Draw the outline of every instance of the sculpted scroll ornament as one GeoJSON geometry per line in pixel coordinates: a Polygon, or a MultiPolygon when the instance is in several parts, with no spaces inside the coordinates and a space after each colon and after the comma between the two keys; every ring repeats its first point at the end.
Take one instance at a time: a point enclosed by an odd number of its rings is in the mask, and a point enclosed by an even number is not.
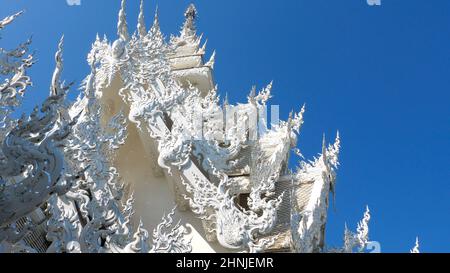
{"type": "MultiPolygon", "coordinates": [[[[31,83],[31,79],[25,75],[25,70],[32,65],[32,57],[27,57],[20,61],[15,61],[26,54],[29,41],[10,52],[0,49],[1,54],[7,58],[2,57],[1,74],[7,77],[12,74],[12,78],[7,78],[4,84],[0,85],[0,106],[4,115],[2,122],[0,168],[1,179],[0,188],[0,244],[12,251],[35,252],[33,248],[24,244],[22,240],[25,236],[36,228],[38,223],[30,220],[28,216],[44,204],[53,194],[62,195],[67,191],[75,178],[67,176],[63,173],[64,158],[59,149],[60,144],[70,134],[71,128],[76,121],[76,116],[73,120],[63,121],[58,116],[58,110],[64,99],[64,92],[50,94],[39,110],[37,106],[28,117],[23,116],[18,120],[11,119],[9,116],[20,103],[19,97],[31,83]]],[[[14,20],[20,13],[0,21],[0,29],[14,20]]],[[[61,91],[66,91],[63,87],[61,91]]]]}
{"type": "MultiPolygon", "coordinates": [[[[84,224],[77,228],[78,232],[71,239],[70,244],[67,244],[67,240],[61,232],[54,242],[65,241],[67,246],[77,246],[73,249],[82,252],[147,252],[153,250],[166,251],[190,251],[190,245],[181,237],[185,235],[184,227],[178,225],[168,232],[159,230],[154,235],[154,239],[159,244],[151,249],[144,247],[137,247],[137,244],[143,245],[147,244],[146,231],[140,226],[135,234],[131,234],[132,227],[129,222],[133,213],[132,206],[132,196],[124,205],[120,204],[123,188],[119,181],[118,173],[115,168],[109,166],[114,155],[113,151],[125,142],[126,134],[126,123],[124,115],[120,113],[111,120],[107,129],[101,127],[99,118],[101,109],[98,101],[95,96],[96,84],[95,57],[91,65],[92,72],[85,82],[84,98],[80,99],[73,107],[82,109],[83,113],[74,128],[74,132],[66,146],[67,161],[72,169],[80,169],[83,173],[83,181],[71,189],[66,196],[75,206],[69,206],[69,210],[75,207],[83,217],[84,224]],[[160,248],[161,245],[165,245],[165,249],[160,248]]],[[[172,222],[171,215],[164,219],[163,223],[167,230],[172,222]]],[[[70,112],[78,112],[75,110],[70,108],[70,112]]],[[[67,248],[63,251],[73,251],[67,248]]]]}
{"type": "Polygon", "coordinates": [[[355,251],[358,252],[364,252],[365,249],[369,241],[369,230],[370,212],[367,206],[363,218],[358,224],[356,233],[351,232],[346,225],[344,235],[344,246],[342,251],[346,253],[351,253],[355,251]]]}

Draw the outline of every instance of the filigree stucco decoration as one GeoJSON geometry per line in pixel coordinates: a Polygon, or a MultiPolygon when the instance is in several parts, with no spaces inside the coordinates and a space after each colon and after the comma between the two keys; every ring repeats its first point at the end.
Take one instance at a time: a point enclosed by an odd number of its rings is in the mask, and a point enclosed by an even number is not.
{"type": "Polygon", "coordinates": [[[48,199],[51,194],[55,193],[62,194],[67,190],[67,185],[59,183],[63,167],[63,156],[57,148],[58,143],[67,137],[76,119],[68,122],[63,122],[58,119],[57,110],[64,97],[64,93],[53,94],[45,101],[40,109],[36,107],[28,118],[22,117],[5,137],[2,141],[2,158],[0,164],[0,169],[3,179],[8,177],[12,178],[2,182],[0,201],[0,225],[6,225],[31,212],[48,199]]]}
{"type": "MultiPolygon", "coordinates": [[[[12,114],[20,104],[22,95],[32,83],[25,71],[33,65],[33,56],[27,54],[30,41],[26,41],[13,50],[0,49],[0,141],[0,252],[99,253],[185,253],[194,250],[190,238],[195,224],[184,222],[194,214],[201,220],[195,230],[202,242],[236,252],[262,252],[282,249],[297,252],[362,252],[368,244],[368,224],[370,216],[367,210],[355,233],[345,230],[344,248],[327,249],[324,239],[330,193],[334,193],[340,146],[339,133],[333,144],[327,146],[324,138],[322,153],[311,161],[302,162],[294,174],[289,167],[291,153],[301,155],[296,143],[303,123],[304,107],[297,113],[291,113],[287,121],[268,122],[267,111],[272,92],[272,81],[259,92],[253,86],[246,102],[231,104],[226,96],[222,102],[212,76],[216,56],[215,52],[206,58],[206,42],[202,44],[202,35],[197,35],[196,19],[198,15],[194,4],[185,11],[185,20],[178,35],[172,35],[167,41],[161,31],[157,11],[150,30],[145,24],[143,0],[141,4],[135,33],[130,33],[126,18],[126,1],[122,0],[118,17],[117,38],[110,40],[97,36],[87,57],[91,72],[81,84],[81,93],[75,101],[68,101],[66,94],[70,86],[61,81],[63,66],[63,38],[59,43],[55,58],[56,63],[47,100],[28,117],[14,119],[12,114]],[[135,135],[155,146],[153,152],[144,151],[157,163],[161,176],[158,181],[166,181],[179,210],[183,210],[182,221],[174,222],[174,208],[150,234],[145,228],[146,219],[136,226],[132,224],[146,211],[135,211],[133,194],[128,195],[124,187],[151,182],[152,177],[123,182],[119,172],[123,170],[116,159],[120,157],[119,151],[135,135]],[[123,109],[106,108],[110,94],[123,109]],[[31,242],[25,238],[29,233],[40,237],[40,242],[31,242]],[[280,237],[284,246],[277,246],[280,237]]],[[[18,13],[0,21],[0,30],[22,14],[18,13]]],[[[418,252],[418,242],[411,252],[418,252]]]]}
{"type": "MultiPolygon", "coordinates": [[[[34,252],[38,251],[75,253],[84,252],[128,252],[130,245],[137,242],[136,234],[147,233],[141,226],[133,237],[130,219],[133,214],[132,197],[122,205],[123,188],[117,171],[111,164],[115,156],[114,152],[124,143],[127,136],[126,117],[120,112],[112,118],[105,129],[100,124],[101,107],[96,97],[97,84],[101,84],[96,75],[96,55],[92,54],[91,73],[83,83],[84,94],[74,103],[65,101],[65,95],[70,86],[64,85],[60,79],[63,68],[63,38],[55,55],[56,67],[53,74],[49,97],[43,104],[40,110],[36,107],[28,118],[24,117],[16,121],[8,116],[20,102],[19,97],[31,83],[31,79],[25,75],[25,70],[32,65],[31,57],[16,61],[27,53],[29,42],[21,45],[15,50],[9,52],[1,49],[2,58],[1,69],[2,75],[7,77],[0,87],[2,112],[4,114],[1,139],[3,144],[0,162],[1,185],[0,192],[0,247],[2,252],[34,252]],[[39,250],[34,248],[37,242],[28,243],[24,241],[26,235],[34,232],[37,226],[28,215],[34,218],[35,209],[45,208],[44,220],[46,245],[39,245],[39,250]]],[[[187,230],[184,226],[177,224],[172,228],[173,211],[163,221],[153,233],[154,246],[145,252],[191,252],[190,242],[185,240],[187,230]]],[[[20,13],[0,21],[0,29],[12,22],[20,13]]],[[[148,249],[142,247],[140,253],[148,249]]]]}
{"type": "Polygon", "coordinates": [[[355,233],[351,231],[345,225],[344,238],[344,246],[342,251],[346,253],[359,252],[363,252],[366,246],[369,241],[369,230],[370,212],[367,206],[365,211],[363,219],[358,223],[357,228],[357,232],[355,233]]]}
{"type": "MultiPolygon", "coordinates": [[[[16,120],[11,118],[10,116],[20,104],[20,101],[27,87],[32,85],[30,77],[26,75],[26,70],[31,67],[34,61],[32,55],[25,56],[28,51],[28,47],[31,43],[31,39],[23,43],[18,45],[14,50],[8,50],[0,47],[0,136],[2,140],[6,137],[6,135],[16,124],[16,120]]],[[[19,12],[0,21],[0,30],[2,29],[12,22],[24,12],[19,12]]]]}
{"type": "MultiPolygon", "coordinates": [[[[263,250],[256,242],[266,242],[257,238],[270,232],[274,226],[277,218],[276,209],[280,203],[282,196],[274,196],[277,181],[281,173],[285,173],[290,150],[296,146],[296,141],[303,119],[304,108],[297,114],[291,116],[287,122],[283,122],[269,130],[265,114],[266,103],[271,96],[272,82],[257,95],[255,88],[251,91],[246,104],[232,105],[227,102],[223,105],[219,105],[219,98],[215,88],[203,95],[192,83],[183,88],[171,72],[169,57],[188,52],[204,55],[205,46],[200,47],[201,38],[196,35],[195,19],[198,13],[192,4],[185,13],[186,19],[179,36],[172,36],[169,44],[166,44],[159,28],[158,16],[156,13],[152,28],[146,33],[143,22],[142,3],[138,21],[137,33],[129,36],[124,17],[123,2],[118,25],[119,40],[113,43],[113,48],[97,39],[87,60],[97,59],[101,83],[108,85],[112,78],[120,76],[124,86],[118,93],[130,108],[128,119],[157,141],[159,165],[172,175],[172,168],[177,168],[184,177],[183,183],[174,185],[178,192],[188,192],[191,210],[202,218],[210,237],[215,235],[222,246],[233,249],[250,251],[263,250]],[[250,179],[248,210],[243,210],[236,205],[234,199],[238,196],[229,193],[244,192],[229,183],[226,173],[234,171],[239,164],[243,164],[241,153],[244,148],[250,149],[250,160],[241,172],[248,172],[250,179]],[[258,124],[257,128],[250,128],[254,121],[258,124]],[[227,120],[232,120],[230,127],[227,120]]],[[[215,53],[205,65],[212,68],[215,58],[215,53]]]]}
{"type": "MultiPolygon", "coordinates": [[[[193,181],[188,181],[183,180],[188,192],[193,196],[189,198],[192,211],[198,215],[203,219],[212,221],[210,228],[214,230],[216,234],[218,242],[223,246],[232,249],[253,252],[264,249],[262,243],[266,244],[266,242],[257,242],[258,235],[263,235],[270,232],[276,220],[276,212],[278,207],[281,202],[281,196],[275,199],[262,198],[254,207],[260,210],[253,209],[244,211],[239,209],[234,202],[235,196],[231,195],[229,189],[231,185],[227,176],[216,171],[215,174],[220,178],[220,182],[217,187],[207,180],[202,179],[198,177],[193,181]]],[[[259,194],[263,194],[260,187],[254,190],[259,192],[259,194]]]]}
{"type": "MultiPolygon", "coordinates": [[[[72,176],[66,176],[63,170],[64,158],[59,147],[71,132],[71,128],[77,120],[77,116],[70,120],[62,120],[58,114],[58,109],[63,103],[67,87],[60,85],[53,90],[40,108],[36,107],[28,117],[24,116],[18,120],[14,120],[9,116],[20,103],[20,97],[27,87],[31,85],[31,79],[25,75],[26,69],[30,67],[33,62],[30,56],[20,60],[27,53],[29,41],[12,51],[0,50],[7,57],[1,59],[2,75],[6,77],[5,83],[0,86],[2,114],[4,115],[2,122],[0,169],[1,178],[0,189],[0,244],[9,251],[34,252],[32,248],[23,241],[26,235],[40,227],[40,223],[36,223],[29,218],[37,210],[53,195],[62,195],[70,188],[71,184],[76,178],[72,176]],[[10,65],[4,65],[5,61],[10,65]]],[[[0,22],[1,28],[10,23],[21,13],[19,13],[0,22]]],[[[59,68],[57,64],[56,75],[59,68]]]]}
{"type": "Polygon", "coordinates": [[[172,252],[190,251],[189,242],[184,241],[184,226],[177,225],[167,232],[172,222],[170,214],[169,218],[164,218],[162,225],[167,229],[163,231],[159,230],[153,236],[158,245],[152,248],[136,246],[147,241],[144,235],[148,233],[141,225],[133,236],[131,232],[133,228],[130,223],[133,212],[132,205],[133,201],[132,197],[123,205],[120,201],[123,195],[123,187],[118,172],[110,163],[114,158],[114,151],[124,144],[127,134],[125,116],[120,112],[114,116],[105,128],[101,127],[100,120],[101,106],[95,95],[97,70],[95,56],[91,64],[91,73],[84,82],[84,95],[67,111],[74,113],[82,110],[82,114],[73,129],[73,133],[65,145],[68,168],[73,171],[82,172],[83,179],[71,189],[64,197],[71,201],[68,206],[57,206],[70,216],[61,218],[58,212],[51,216],[59,217],[56,221],[67,223],[72,223],[70,211],[79,213],[82,217],[80,221],[82,225],[72,224],[74,232],[67,236],[67,229],[62,229],[58,236],[53,237],[53,244],[65,246],[60,252],[99,252],[103,253],[112,252],[146,252],[165,251],[172,252]]]}
{"type": "Polygon", "coordinates": [[[297,182],[297,186],[308,183],[312,184],[312,188],[308,203],[302,209],[294,204],[291,214],[292,239],[295,250],[299,252],[321,252],[324,246],[324,227],[326,222],[329,199],[329,193],[333,191],[336,175],[335,171],[339,164],[338,157],[340,146],[340,139],[338,133],[335,143],[327,148],[324,137],[322,149],[322,153],[312,162],[302,162],[295,176],[297,182]]]}

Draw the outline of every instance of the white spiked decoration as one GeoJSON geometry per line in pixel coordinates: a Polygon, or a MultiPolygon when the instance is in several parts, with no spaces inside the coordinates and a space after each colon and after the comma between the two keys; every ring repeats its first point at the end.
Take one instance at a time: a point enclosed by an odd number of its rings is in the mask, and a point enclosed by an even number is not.
{"type": "Polygon", "coordinates": [[[120,9],[118,18],[119,18],[117,26],[118,31],[117,33],[119,37],[122,41],[127,41],[129,40],[128,25],[127,27],[126,16],[126,9],[125,11],[126,0],[121,0],[121,9],[120,9]]]}
{"type": "MultiPolygon", "coordinates": [[[[34,61],[32,55],[25,56],[28,54],[28,47],[31,43],[31,39],[30,39],[24,43],[20,44],[14,49],[10,50],[0,47],[0,128],[0,140],[4,140],[6,136],[16,125],[17,121],[12,115],[16,109],[21,104],[21,100],[27,88],[32,85],[31,78],[26,75],[27,70],[33,65],[34,61]]],[[[0,21],[0,30],[15,20],[23,12],[19,12],[0,21]]],[[[4,157],[0,150],[0,158],[4,157]]]]}
{"type": "Polygon", "coordinates": [[[24,13],[24,11],[20,11],[15,14],[12,15],[5,18],[0,21],[0,30],[2,29],[13,22],[15,19],[24,13]]]}
{"type": "Polygon", "coordinates": [[[51,88],[50,92],[50,96],[56,96],[61,94],[62,93],[62,89],[60,79],[63,68],[63,59],[62,59],[64,40],[64,36],[62,36],[59,42],[57,51],[55,54],[55,59],[56,67],[53,73],[52,80],[51,88]]]}
{"type": "Polygon", "coordinates": [[[419,246],[420,248],[419,243],[419,239],[420,238],[416,237],[415,245],[410,251],[410,253],[420,253],[419,246]]]}
{"type": "Polygon", "coordinates": [[[366,210],[364,214],[363,218],[358,224],[356,233],[349,230],[345,224],[344,239],[344,245],[342,249],[338,250],[334,250],[333,252],[339,252],[350,253],[357,252],[361,253],[365,251],[368,243],[369,243],[369,231],[370,211],[367,205],[366,210]]]}
{"type": "MultiPolygon", "coordinates": [[[[313,183],[311,191],[311,195],[308,202],[301,212],[295,205],[292,214],[292,234],[295,248],[299,252],[321,252],[324,247],[324,238],[323,229],[326,222],[329,199],[329,195],[335,182],[335,170],[338,164],[337,159],[339,150],[334,149],[339,146],[339,139],[337,138],[334,145],[326,146],[324,135],[322,147],[322,152],[316,160],[310,163],[302,162],[299,169],[295,175],[298,182],[298,187],[305,183],[313,183]],[[330,158],[335,158],[335,160],[330,160],[330,158]]],[[[300,117],[297,117],[292,120],[299,120],[295,123],[301,124],[300,117]]]]}
{"type": "Polygon", "coordinates": [[[144,0],[141,0],[140,3],[140,9],[138,18],[138,22],[137,26],[138,32],[141,38],[145,36],[147,33],[145,24],[144,9],[144,0]]]}
{"type": "Polygon", "coordinates": [[[208,43],[207,38],[201,48],[199,48],[199,51],[198,49],[197,54],[204,55],[206,53],[206,49],[207,43],[207,41],[208,43]]]}
{"type": "Polygon", "coordinates": [[[368,206],[366,206],[366,211],[365,211],[363,219],[358,223],[357,230],[357,237],[359,244],[362,249],[366,246],[369,241],[369,222],[371,217],[370,215],[370,211],[368,206]]]}
{"type": "Polygon", "coordinates": [[[154,18],[152,26],[150,30],[150,35],[151,33],[152,38],[158,38],[160,35],[162,38],[162,34],[160,28],[159,18],[159,14],[158,7],[156,7],[155,12],[154,18]]]}
{"type": "Polygon", "coordinates": [[[185,21],[183,25],[181,33],[181,37],[185,37],[183,38],[195,36],[196,32],[195,19],[196,21],[197,15],[197,11],[194,5],[195,4],[190,4],[185,13],[185,21]]]}
{"type": "Polygon", "coordinates": [[[210,69],[214,69],[215,59],[216,51],[213,51],[213,53],[210,58],[208,62],[204,65],[206,66],[212,68],[210,69]]]}

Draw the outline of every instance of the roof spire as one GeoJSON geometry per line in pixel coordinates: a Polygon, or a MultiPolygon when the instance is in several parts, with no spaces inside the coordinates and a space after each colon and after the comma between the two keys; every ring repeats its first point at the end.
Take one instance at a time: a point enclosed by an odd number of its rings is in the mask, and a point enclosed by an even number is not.
{"type": "Polygon", "coordinates": [[[304,122],[303,121],[303,117],[305,110],[305,105],[303,105],[300,111],[294,115],[293,115],[291,111],[290,115],[289,126],[298,134],[299,134],[301,127],[304,122]]]}
{"type": "Polygon", "coordinates": [[[118,36],[124,41],[125,41],[129,40],[129,36],[127,24],[126,19],[125,4],[126,2],[127,1],[123,0],[121,2],[121,8],[119,12],[119,16],[117,28],[118,28],[118,36]]]}
{"type": "Polygon", "coordinates": [[[24,11],[19,11],[19,12],[13,15],[7,17],[1,20],[0,21],[0,29],[2,29],[7,25],[9,24],[16,19],[16,18],[24,13],[24,11]]]}
{"type": "Polygon", "coordinates": [[[205,65],[206,66],[211,67],[209,68],[214,69],[215,59],[216,51],[214,50],[212,55],[211,56],[209,60],[205,65]]]}
{"type": "Polygon", "coordinates": [[[256,103],[255,96],[256,98],[256,87],[257,86],[253,85],[247,98],[248,98],[248,102],[252,104],[253,105],[257,104],[256,103]]]}
{"type": "Polygon", "coordinates": [[[340,136],[339,131],[337,131],[336,138],[334,144],[329,145],[327,151],[329,163],[333,166],[331,167],[337,168],[339,165],[339,160],[338,158],[340,150],[340,136]]]}
{"type": "Polygon", "coordinates": [[[357,228],[357,236],[356,234],[360,246],[365,246],[367,243],[369,239],[369,222],[371,217],[370,215],[370,211],[368,206],[366,206],[366,210],[364,214],[363,219],[358,223],[357,228]]]}
{"type": "Polygon", "coordinates": [[[206,48],[208,40],[206,38],[206,40],[202,46],[198,51],[199,54],[205,54],[206,50],[206,48]]]}
{"type": "Polygon", "coordinates": [[[182,28],[181,35],[182,37],[186,37],[193,36],[196,34],[195,20],[197,17],[197,11],[194,5],[195,4],[190,4],[187,9],[184,15],[185,17],[185,21],[182,28]]]}
{"type": "Polygon", "coordinates": [[[287,122],[287,126],[288,132],[291,132],[292,127],[293,123],[293,111],[292,109],[289,113],[289,114],[287,122]]]}
{"type": "Polygon", "coordinates": [[[323,134],[322,145],[322,155],[324,159],[326,159],[327,149],[326,140],[325,133],[323,134]]]}
{"type": "Polygon", "coordinates": [[[138,22],[137,26],[138,32],[140,36],[140,37],[144,37],[146,34],[145,18],[144,15],[144,2],[145,1],[141,0],[140,5],[140,10],[138,18],[138,22]]]}
{"type": "Polygon", "coordinates": [[[154,18],[153,24],[150,30],[150,31],[152,35],[162,35],[160,28],[158,12],[158,7],[156,7],[154,18]]]}
{"type": "Polygon", "coordinates": [[[62,57],[63,53],[64,38],[64,34],[60,40],[58,45],[58,49],[56,53],[55,54],[55,59],[56,65],[52,78],[50,93],[51,96],[56,96],[60,94],[61,90],[60,76],[63,69],[63,61],[62,57]]]}
{"type": "Polygon", "coordinates": [[[419,243],[419,239],[420,238],[416,237],[415,247],[414,245],[413,249],[410,250],[410,253],[420,253],[419,246],[420,248],[419,243]]]}
{"type": "Polygon", "coordinates": [[[93,102],[95,98],[95,86],[96,68],[95,63],[96,65],[96,59],[95,54],[90,64],[91,68],[91,72],[87,79],[84,93],[88,101],[86,108],[87,113],[89,113],[94,110],[92,110],[92,108],[93,102]]]}
{"type": "Polygon", "coordinates": [[[91,70],[91,72],[87,79],[85,91],[85,96],[90,99],[94,98],[95,90],[95,85],[96,67],[95,65],[96,61],[96,57],[94,56],[90,64],[91,70]]]}
{"type": "Polygon", "coordinates": [[[228,94],[226,91],[224,100],[223,104],[226,106],[230,105],[229,104],[228,94]]]}
{"type": "Polygon", "coordinates": [[[337,157],[337,154],[339,154],[340,148],[340,136],[339,129],[336,134],[336,137],[335,142],[333,146],[334,146],[334,151],[337,157]]]}

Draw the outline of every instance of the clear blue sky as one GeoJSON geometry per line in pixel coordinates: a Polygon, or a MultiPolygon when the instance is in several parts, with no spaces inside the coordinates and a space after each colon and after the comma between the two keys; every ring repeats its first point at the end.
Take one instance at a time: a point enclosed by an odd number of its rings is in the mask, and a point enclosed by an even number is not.
{"type": "MultiPolygon", "coordinates": [[[[368,6],[365,0],[320,0],[266,1],[219,0],[213,1],[194,1],[199,11],[198,30],[207,36],[209,55],[213,49],[217,50],[215,77],[221,93],[228,92],[231,102],[243,101],[254,83],[260,88],[274,79],[273,104],[279,104],[282,118],[286,118],[291,109],[297,110],[304,102],[308,106],[299,143],[304,156],[310,158],[320,151],[323,132],[330,142],[338,129],[342,137],[341,167],[338,174],[335,210],[330,209],[327,231],[327,243],[340,247],[345,221],[353,230],[362,216],[366,203],[372,209],[371,240],[380,241],[383,252],[407,252],[414,244],[416,234],[420,237],[422,252],[450,252],[450,24],[450,0],[383,0],[380,7],[368,6]]],[[[103,0],[82,0],[81,6],[68,6],[65,0],[0,0],[0,18],[25,8],[27,13],[3,32],[2,46],[11,46],[33,34],[34,42],[32,48],[36,50],[39,61],[31,71],[35,86],[26,96],[24,111],[41,102],[47,94],[54,64],[53,55],[60,36],[65,33],[65,62],[64,79],[78,83],[89,73],[85,59],[97,32],[112,40],[116,39],[116,26],[119,1],[103,0]]],[[[157,3],[160,11],[161,29],[168,35],[177,32],[183,20],[183,13],[190,1],[172,0],[146,0],[146,21],[150,25],[157,3]]],[[[127,13],[130,30],[135,30],[139,0],[129,0],[127,13]]]]}

